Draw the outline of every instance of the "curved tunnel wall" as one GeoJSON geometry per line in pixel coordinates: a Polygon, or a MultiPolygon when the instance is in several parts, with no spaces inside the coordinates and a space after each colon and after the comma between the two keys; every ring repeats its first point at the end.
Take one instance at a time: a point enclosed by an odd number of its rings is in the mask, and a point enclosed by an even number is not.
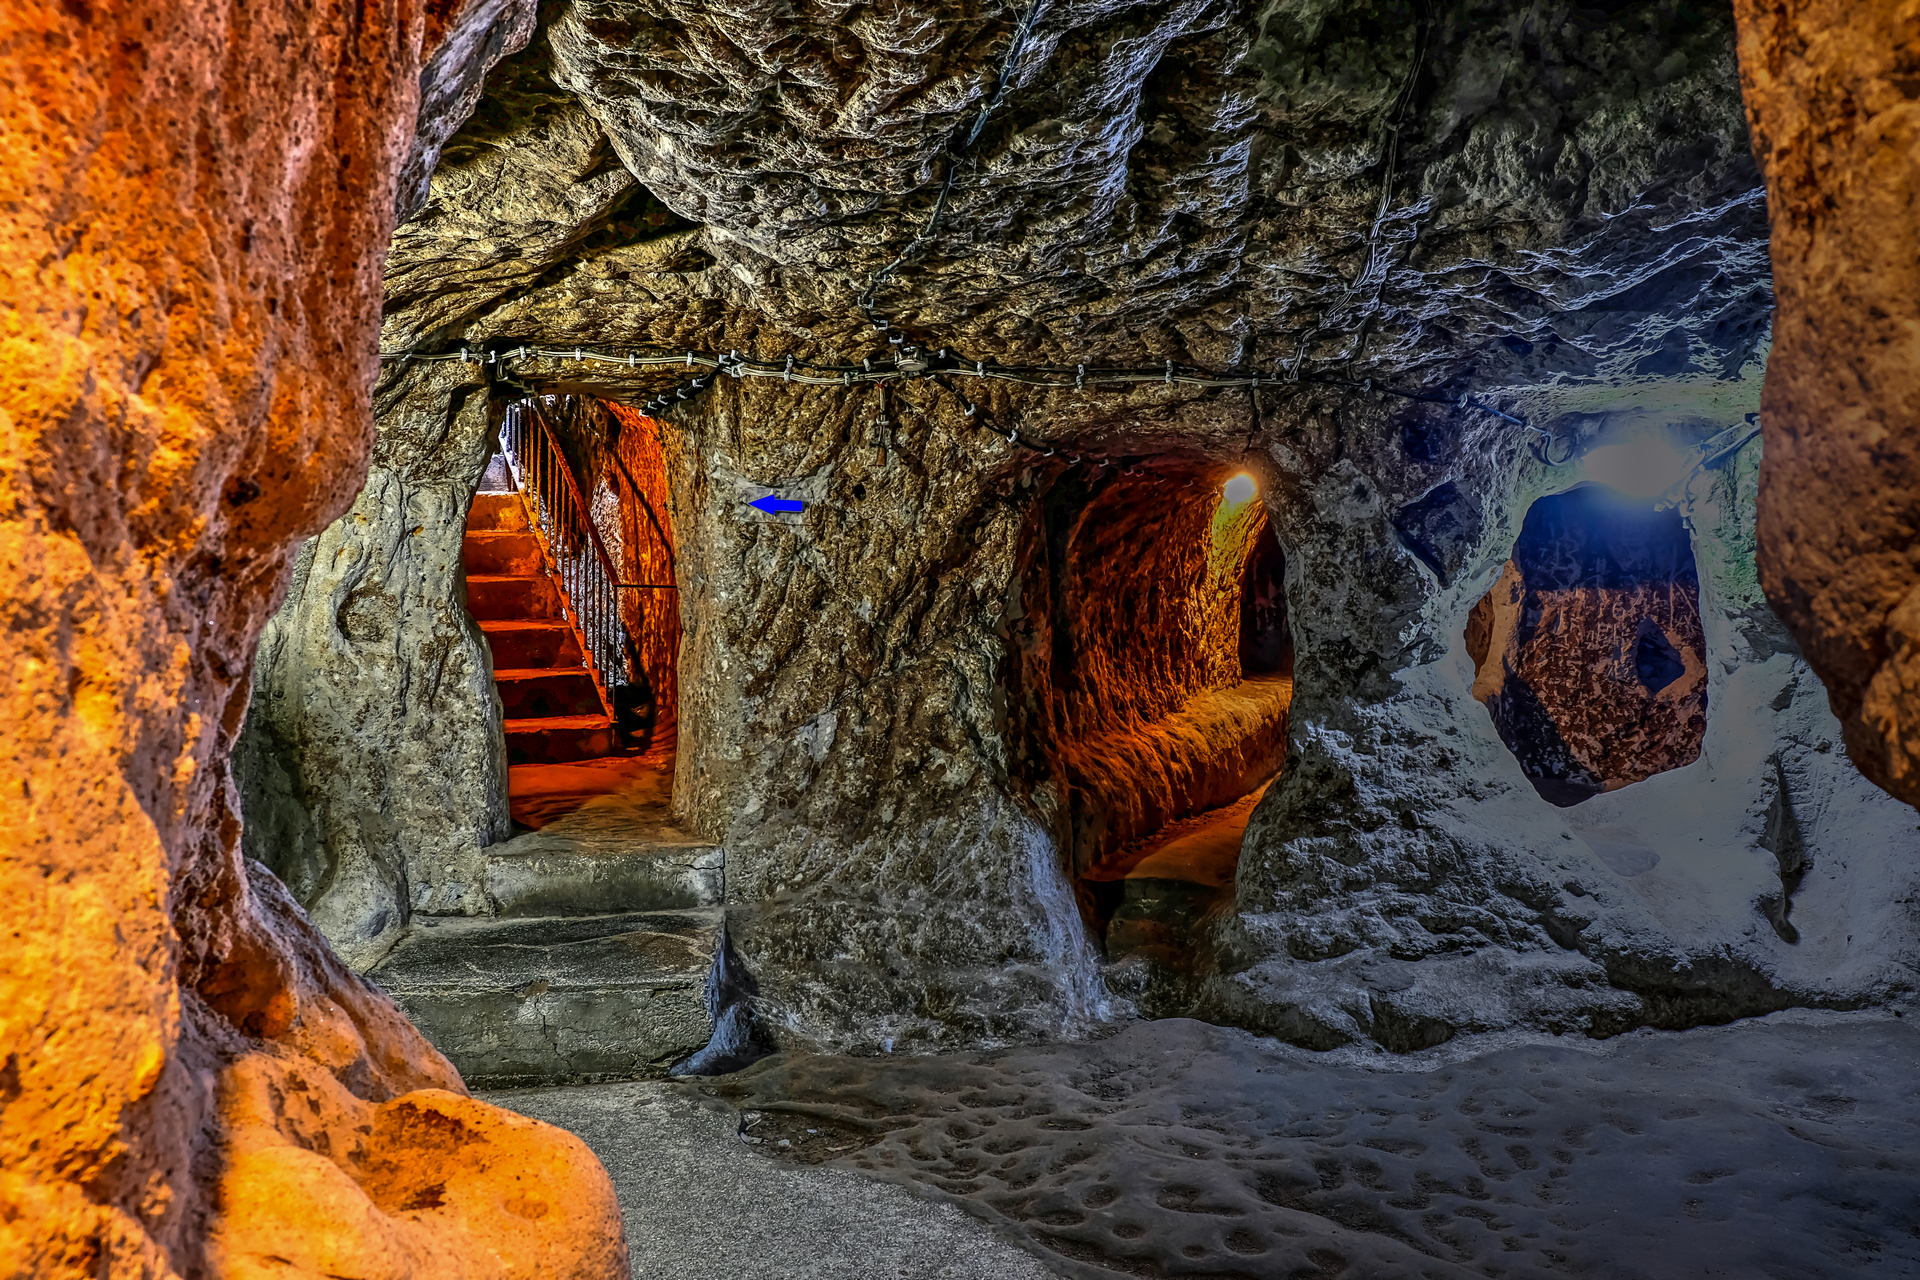
{"type": "Polygon", "coordinates": [[[676,562],[665,429],[662,423],[617,402],[603,402],[616,428],[612,437],[610,474],[605,478],[616,494],[624,581],[655,586],[622,592],[622,618],[634,643],[635,681],[648,701],[648,736],[657,743],[677,734],[679,698],[677,664],[682,628],[677,590],[664,589],[676,585],[676,562]]]}
{"type": "Polygon", "coordinates": [[[1127,474],[1068,472],[1039,498],[1025,531],[1019,565],[1020,609],[1008,624],[1013,657],[1009,682],[1016,757],[1032,782],[1051,782],[1059,798],[1062,850],[1070,875],[1082,879],[1167,823],[1229,803],[1266,782],[1284,762],[1290,681],[1280,674],[1291,654],[1284,641],[1284,597],[1277,592],[1279,553],[1260,500],[1224,501],[1211,467],[1197,460],[1127,474]],[[1264,617],[1245,606],[1248,581],[1263,589],[1264,617]],[[1244,641],[1255,641],[1250,670],[1244,641]]]}

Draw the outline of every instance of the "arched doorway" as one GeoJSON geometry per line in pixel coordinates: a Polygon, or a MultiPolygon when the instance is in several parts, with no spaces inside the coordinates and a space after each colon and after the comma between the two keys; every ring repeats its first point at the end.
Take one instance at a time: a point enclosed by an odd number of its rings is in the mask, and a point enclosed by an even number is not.
{"type": "Polygon", "coordinates": [[[1077,467],[1055,481],[1037,502],[1021,559],[1022,608],[1009,630],[1015,649],[1009,685],[1017,751],[1031,781],[1053,789],[1065,859],[1085,920],[1111,956],[1144,953],[1176,967],[1189,963],[1201,916],[1229,905],[1246,818],[1285,760],[1293,657],[1284,593],[1284,559],[1254,476],[1196,457],[1077,467]]]}
{"type": "Polygon", "coordinates": [[[468,608],[491,649],[508,756],[510,805],[516,825],[537,829],[601,796],[617,794],[663,804],[670,797],[678,717],[677,661],[680,631],[668,474],[659,423],[634,411],[585,396],[530,396],[505,407],[497,452],[472,503],[465,542],[468,608]]]}

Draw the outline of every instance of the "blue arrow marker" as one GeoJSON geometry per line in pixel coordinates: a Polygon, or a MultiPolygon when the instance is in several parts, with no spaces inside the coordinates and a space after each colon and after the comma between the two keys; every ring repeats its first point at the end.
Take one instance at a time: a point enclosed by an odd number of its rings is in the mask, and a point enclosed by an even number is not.
{"type": "Polygon", "coordinates": [[[768,495],[749,504],[750,506],[768,513],[797,513],[803,511],[804,505],[803,501],[768,495]]]}

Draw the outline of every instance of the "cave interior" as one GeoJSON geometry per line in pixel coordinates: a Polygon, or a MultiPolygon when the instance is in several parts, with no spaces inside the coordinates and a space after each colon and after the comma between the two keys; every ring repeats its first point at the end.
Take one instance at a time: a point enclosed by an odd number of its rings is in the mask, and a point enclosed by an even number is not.
{"type": "Polygon", "coordinates": [[[0,19],[10,328],[0,346],[0,531],[10,686],[0,783],[16,837],[0,862],[0,1273],[28,1277],[922,1278],[1920,1276],[1920,559],[1920,227],[1920,8],[1891,0],[1212,0],[1104,5],[573,0],[323,0],[282,10],[30,0],[0,19]]]}

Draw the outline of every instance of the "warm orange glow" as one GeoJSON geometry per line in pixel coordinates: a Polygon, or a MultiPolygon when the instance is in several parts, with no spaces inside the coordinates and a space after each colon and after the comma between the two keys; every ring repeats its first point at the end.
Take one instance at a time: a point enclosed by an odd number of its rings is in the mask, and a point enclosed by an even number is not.
{"type": "Polygon", "coordinates": [[[1243,472],[1229,478],[1223,487],[1223,497],[1228,504],[1237,506],[1252,500],[1256,496],[1258,491],[1256,482],[1250,474],[1243,472]]]}

